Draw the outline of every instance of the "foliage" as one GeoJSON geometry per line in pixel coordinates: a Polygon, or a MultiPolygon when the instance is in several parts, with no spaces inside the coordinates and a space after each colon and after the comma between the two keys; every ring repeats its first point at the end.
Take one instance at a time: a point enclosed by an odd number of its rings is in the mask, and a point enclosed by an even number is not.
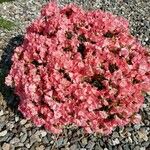
{"type": "Polygon", "coordinates": [[[0,18],[0,28],[7,29],[7,30],[11,30],[15,25],[14,23],[1,17],[0,18]]]}
{"type": "Polygon", "coordinates": [[[7,2],[11,2],[15,0],[0,0],[0,3],[7,2]]]}

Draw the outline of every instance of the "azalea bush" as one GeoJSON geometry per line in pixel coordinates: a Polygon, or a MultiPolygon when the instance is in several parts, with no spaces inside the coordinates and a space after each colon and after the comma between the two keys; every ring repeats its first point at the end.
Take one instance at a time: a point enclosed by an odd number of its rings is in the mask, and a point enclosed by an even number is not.
{"type": "Polygon", "coordinates": [[[127,20],[121,17],[115,16],[110,13],[99,10],[89,11],[85,11],[74,4],[70,4],[60,8],[54,3],[49,3],[42,8],[41,14],[27,29],[24,41],[21,46],[16,48],[12,60],[13,63],[9,74],[6,79],[6,84],[14,88],[16,93],[20,98],[19,109],[25,117],[30,119],[38,126],[43,126],[48,130],[54,133],[60,133],[64,126],[71,124],[82,127],[86,132],[90,133],[97,132],[95,133],[109,134],[117,126],[123,126],[129,123],[136,123],[140,121],[140,116],[138,112],[144,100],[143,92],[150,91],[150,57],[148,49],[144,48],[130,33],[127,20]]]}

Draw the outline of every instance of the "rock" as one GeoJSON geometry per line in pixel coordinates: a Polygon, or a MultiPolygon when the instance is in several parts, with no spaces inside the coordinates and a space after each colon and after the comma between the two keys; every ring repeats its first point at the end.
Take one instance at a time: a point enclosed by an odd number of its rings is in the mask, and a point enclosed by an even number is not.
{"type": "Polygon", "coordinates": [[[24,133],[21,137],[20,140],[23,144],[26,140],[28,135],[26,134],[28,133],[24,133]]]}
{"type": "Polygon", "coordinates": [[[10,150],[11,149],[11,145],[7,143],[4,143],[2,147],[2,150],[10,150]]]}
{"type": "Polygon", "coordinates": [[[64,141],[63,138],[61,138],[57,140],[56,143],[56,147],[58,148],[62,146],[64,141]]]}
{"type": "Polygon", "coordinates": [[[10,142],[10,144],[15,144],[20,142],[20,139],[16,137],[14,137],[10,142]]]}
{"type": "MultiPolygon", "coordinates": [[[[14,133],[10,132],[12,133],[7,134],[7,139],[4,141],[8,142],[14,137],[14,133]]],[[[5,135],[5,137],[6,137],[6,136],[5,135]]]]}
{"type": "Polygon", "coordinates": [[[19,121],[19,117],[17,116],[15,116],[15,122],[18,122],[19,121]]]}
{"type": "Polygon", "coordinates": [[[4,114],[3,110],[0,111],[0,116],[3,116],[4,114]]]}
{"type": "Polygon", "coordinates": [[[96,145],[94,149],[95,150],[103,150],[103,148],[101,146],[97,145],[96,145]]]}
{"type": "Polygon", "coordinates": [[[148,141],[148,137],[146,131],[138,131],[139,139],[143,139],[144,141],[148,141]]]}
{"type": "Polygon", "coordinates": [[[26,144],[24,145],[29,149],[32,145],[28,143],[26,144]]]}
{"type": "Polygon", "coordinates": [[[81,141],[81,142],[83,146],[87,145],[88,141],[87,142],[87,138],[83,138],[81,141]]]}
{"type": "Polygon", "coordinates": [[[143,147],[148,147],[150,144],[150,142],[148,141],[144,142],[142,144],[143,147]]]}
{"type": "Polygon", "coordinates": [[[141,147],[140,150],[146,150],[146,148],[145,147],[141,147]]]}
{"type": "Polygon", "coordinates": [[[78,145],[74,144],[70,146],[70,150],[77,150],[77,146],[78,145]]]}
{"type": "Polygon", "coordinates": [[[140,150],[140,146],[137,145],[133,150],[140,150]]]}
{"type": "Polygon", "coordinates": [[[7,123],[7,127],[11,132],[14,127],[14,122],[11,122],[7,123]]]}
{"type": "Polygon", "coordinates": [[[42,144],[40,147],[36,147],[36,150],[45,150],[45,148],[42,144]]]}
{"type": "Polygon", "coordinates": [[[3,129],[6,124],[5,122],[0,122],[0,131],[3,129]]]}
{"type": "Polygon", "coordinates": [[[7,130],[2,131],[0,133],[0,137],[2,137],[6,135],[7,134],[7,130]]]}
{"type": "Polygon", "coordinates": [[[121,145],[119,145],[118,148],[118,150],[123,150],[121,145]]]}
{"type": "Polygon", "coordinates": [[[18,142],[17,147],[23,147],[25,145],[23,143],[19,143],[18,142]]]}
{"type": "Polygon", "coordinates": [[[128,137],[128,140],[131,144],[133,141],[131,137],[128,137]]]}
{"type": "Polygon", "coordinates": [[[113,132],[112,137],[113,138],[118,138],[119,136],[120,135],[116,132],[113,132]]]}
{"type": "Polygon", "coordinates": [[[21,125],[23,125],[27,123],[27,120],[26,119],[22,119],[20,122],[21,125]]]}
{"type": "Polygon", "coordinates": [[[31,123],[28,123],[24,125],[26,126],[24,127],[29,128],[33,126],[31,123]]]}
{"type": "Polygon", "coordinates": [[[126,145],[123,145],[123,149],[126,150],[130,150],[130,148],[128,144],[124,144],[126,145]]]}
{"type": "Polygon", "coordinates": [[[134,128],[137,130],[139,130],[141,126],[140,124],[136,124],[135,126],[134,124],[134,128]]]}
{"type": "Polygon", "coordinates": [[[47,134],[47,132],[43,130],[40,130],[40,133],[42,137],[45,137],[47,134]]]}
{"type": "Polygon", "coordinates": [[[87,146],[85,147],[89,150],[92,150],[94,148],[95,142],[89,141],[87,146]]]}
{"type": "Polygon", "coordinates": [[[114,145],[118,145],[120,142],[118,138],[117,138],[113,140],[112,141],[113,146],[114,145]]]}
{"type": "Polygon", "coordinates": [[[48,144],[49,142],[48,138],[45,136],[42,141],[43,141],[44,144],[48,144]]]}

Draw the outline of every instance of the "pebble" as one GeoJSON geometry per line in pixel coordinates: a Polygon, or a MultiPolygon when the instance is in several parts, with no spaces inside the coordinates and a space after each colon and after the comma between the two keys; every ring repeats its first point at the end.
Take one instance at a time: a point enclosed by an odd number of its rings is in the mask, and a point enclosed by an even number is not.
{"type": "Polygon", "coordinates": [[[6,143],[4,143],[2,147],[2,150],[10,150],[11,146],[10,144],[6,143]]]}
{"type": "Polygon", "coordinates": [[[112,141],[113,145],[118,145],[120,142],[118,138],[117,138],[113,140],[112,141]]]}
{"type": "Polygon", "coordinates": [[[126,145],[123,145],[123,149],[126,150],[130,150],[130,148],[128,144],[124,144],[126,145]]]}
{"type": "Polygon", "coordinates": [[[3,110],[0,111],[0,116],[3,116],[4,114],[3,110]]]}
{"type": "Polygon", "coordinates": [[[92,150],[94,148],[95,144],[95,142],[89,141],[87,146],[86,147],[87,149],[92,150]]]}
{"type": "Polygon", "coordinates": [[[28,133],[24,133],[21,137],[20,140],[23,144],[26,140],[28,135],[26,134],[28,133]]]}
{"type": "Polygon", "coordinates": [[[10,142],[10,144],[15,144],[20,142],[20,139],[16,137],[14,137],[10,142]]]}
{"type": "Polygon", "coordinates": [[[140,146],[137,145],[133,150],[140,150],[140,146]]]}
{"type": "Polygon", "coordinates": [[[27,123],[27,120],[26,119],[22,119],[20,122],[21,125],[23,125],[27,123]]]}
{"type": "Polygon", "coordinates": [[[3,129],[6,124],[5,122],[0,122],[0,131],[3,129]]]}
{"type": "Polygon", "coordinates": [[[56,143],[56,147],[58,148],[62,146],[64,141],[63,138],[61,138],[57,140],[56,143]]]}
{"type": "Polygon", "coordinates": [[[31,146],[32,145],[28,143],[26,144],[24,145],[29,149],[31,146]]]}
{"type": "Polygon", "coordinates": [[[47,134],[47,132],[43,130],[40,130],[40,133],[42,137],[45,137],[47,134]]]}
{"type": "Polygon", "coordinates": [[[42,144],[40,147],[36,147],[36,150],[44,150],[45,148],[42,144]]]}
{"type": "Polygon", "coordinates": [[[74,144],[70,146],[70,150],[77,150],[77,146],[78,145],[74,144]]]}
{"type": "Polygon", "coordinates": [[[87,138],[83,138],[81,141],[81,142],[83,146],[87,145],[88,141],[87,142],[87,138]]]}
{"type": "Polygon", "coordinates": [[[138,131],[139,139],[143,139],[144,141],[148,141],[148,137],[145,131],[144,132],[138,131]]]}
{"type": "Polygon", "coordinates": [[[6,135],[7,134],[7,130],[2,131],[0,133],[0,137],[2,137],[6,135]]]}
{"type": "Polygon", "coordinates": [[[15,118],[15,122],[18,122],[19,121],[19,117],[17,115],[15,118]]]}
{"type": "Polygon", "coordinates": [[[146,148],[145,147],[141,147],[140,150],[146,150],[146,148]]]}

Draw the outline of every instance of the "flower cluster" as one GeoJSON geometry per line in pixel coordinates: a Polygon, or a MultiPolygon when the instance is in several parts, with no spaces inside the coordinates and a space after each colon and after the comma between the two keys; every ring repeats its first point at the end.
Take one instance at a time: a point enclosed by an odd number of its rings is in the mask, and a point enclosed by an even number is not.
{"type": "Polygon", "coordinates": [[[115,16],[110,13],[99,10],[89,11],[85,11],[73,4],[62,7],[58,7],[56,3],[49,3],[43,7],[40,17],[35,20],[27,29],[24,41],[21,46],[16,48],[12,59],[13,63],[9,74],[6,78],[6,84],[15,88],[15,92],[20,98],[19,109],[25,117],[30,119],[38,126],[43,126],[48,130],[54,133],[60,133],[65,125],[73,124],[82,127],[89,133],[96,132],[104,134],[109,134],[115,126],[123,126],[131,122],[135,123],[140,120],[139,109],[143,103],[144,98],[142,93],[150,90],[150,57],[148,50],[142,47],[140,43],[130,33],[127,20],[121,17],[115,16]]]}

